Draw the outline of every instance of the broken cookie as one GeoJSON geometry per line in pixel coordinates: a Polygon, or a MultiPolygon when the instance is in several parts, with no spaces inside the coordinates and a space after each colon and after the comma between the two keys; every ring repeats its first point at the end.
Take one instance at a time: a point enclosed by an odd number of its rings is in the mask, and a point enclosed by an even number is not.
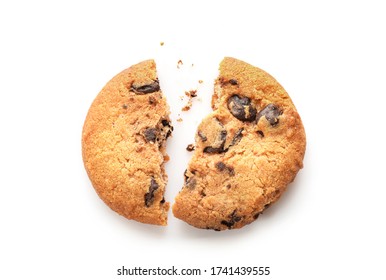
{"type": "Polygon", "coordinates": [[[227,57],[220,63],[220,72],[215,84],[215,91],[212,98],[212,107],[214,111],[202,121],[197,130],[195,142],[195,151],[185,173],[185,184],[175,199],[173,210],[174,216],[193,226],[204,229],[223,230],[240,228],[254,221],[268,206],[277,201],[302,167],[306,141],[303,125],[294,105],[283,87],[271,76],[262,70],[239,60],[227,57]]]}
{"type": "Polygon", "coordinates": [[[146,60],[123,71],[110,80],[95,99],[90,108],[84,124],[82,138],[82,151],[85,168],[94,187],[100,198],[113,210],[124,217],[145,223],[160,225],[166,225],[169,203],[165,202],[164,195],[167,178],[164,168],[164,162],[167,157],[165,145],[167,139],[171,134],[173,129],[169,116],[169,108],[161,91],[156,72],[156,66],[154,60],[146,60]]]}

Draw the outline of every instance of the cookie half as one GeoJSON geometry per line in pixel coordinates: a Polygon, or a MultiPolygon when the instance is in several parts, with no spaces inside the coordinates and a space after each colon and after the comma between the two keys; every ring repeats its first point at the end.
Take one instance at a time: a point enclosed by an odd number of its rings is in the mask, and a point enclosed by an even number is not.
{"type": "Polygon", "coordinates": [[[220,73],[215,83],[215,91],[212,98],[212,107],[214,111],[203,120],[198,128],[195,139],[196,148],[185,174],[185,184],[175,199],[172,211],[176,217],[198,228],[221,230],[240,228],[254,221],[268,206],[277,201],[302,167],[306,144],[305,133],[301,119],[286,91],[272,76],[260,69],[237,59],[227,57],[220,64],[220,73]]]}
{"type": "Polygon", "coordinates": [[[167,178],[164,168],[164,164],[168,157],[165,148],[165,142],[173,130],[169,116],[169,108],[165,98],[161,91],[156,71],[156,66],[154,60],[146,60],[123,71],[110,80],[95,99],[90,108],[84,124],[82,136],[82,151],[84,164],[91,182],[100,198],[113,210],[124,217],[144,223],[160,225],[166,225],[169,203],[165,202],[164,195],[167,178]]]}

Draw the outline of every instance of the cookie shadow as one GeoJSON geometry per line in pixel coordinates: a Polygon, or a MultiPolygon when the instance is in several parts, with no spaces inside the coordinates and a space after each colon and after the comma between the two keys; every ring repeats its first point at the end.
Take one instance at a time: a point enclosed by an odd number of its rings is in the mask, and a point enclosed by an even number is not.
{"type": "Polygon", "coordinates": [[[164,238],[167,236],[168,226],[162,226],[156,225],[146,224],[133,220],[129,220],[124,217],[119,215],[112,211],[111,215],[113,215],[116,217],[114,219],[118,226],[122,227],[124,231],[132,233],[134,233],[134,235],[139,235],[143,237],[151,239],[164,238]]]}
{"type": "Polygon", "coordinates": [[[294,205],[298,203],[301,198],[302,189],[306,187],[306,183],[305,172],[300,171],[297,175],[294,182],[290,183],[287,188],[285,192],[283,193],[278,201],[274,203],[261,214],[259,218],[270,220],[271,219],[275,219],[275,216],[279,216],[287,209],[291,209],[294,205]]]}

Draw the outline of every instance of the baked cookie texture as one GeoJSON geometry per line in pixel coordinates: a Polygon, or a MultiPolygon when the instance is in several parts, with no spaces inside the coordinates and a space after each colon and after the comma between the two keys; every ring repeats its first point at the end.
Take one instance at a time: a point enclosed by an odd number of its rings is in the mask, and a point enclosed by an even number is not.
{"type": "Polygon", "coordinates": [[[305,152],[306,140],[305,133],[300,116],[286,91],[272,76],[260,69],[237,59],[227,57],[220,63],[219,76],[215,82],[215,91],[212,98],[212,107],[214,111],[205,118],[198,127],[195,139],[196,148],[185,173],[185,184],[175,199],[173,214],[178,218],[198,228],[221,230],[240,228],[254,221],[268,206],[277,201],[301,168],[305,152]]]}
{"type": "Polygon", "coordinates": [[[160,225],[166,225],[169,203],[165,202],[164,194],[167,177],[164,168],[164,163],[168,158],[165,148],[166,139],[171,135],[172,129],[167,102],[161,91],[156,71],[156,66],[154,60],[146,60],[123,71],[110,80],[95,99],[90,108],[84,124],[82,136],[82,152],[84,164],[89,177],[99,197],[113,210],[124,217],[144,223],[160,225]]]}

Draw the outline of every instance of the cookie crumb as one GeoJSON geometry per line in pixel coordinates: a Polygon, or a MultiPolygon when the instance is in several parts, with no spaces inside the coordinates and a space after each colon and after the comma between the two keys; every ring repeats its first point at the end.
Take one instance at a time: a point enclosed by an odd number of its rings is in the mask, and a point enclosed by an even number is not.
{"type": "Polygon", "coordinates": [[[198,83],[201,84],[203,83],[203,80],[198,80],[198,83]]]}
{"type": "Polygon", "coordinates": [[[185,111],[189,111],[191,109],[192,105],[192,101],[190,99],[187,104],[186,106],[185,104],[184,108],[183,106],[181,110],[185,112],[185,111]]]}
{"type": "Polygon", "coordinates": [[[175,121],[180,122],[184,121],[183,120],[182,118],[179,118],[175,121]]]}
{"type": "Polygon", "coordinates": [[[178,60],[177,64],[177,68],[180,69],[180,68],[183,64],[182,60],[180,60],[182,59],[178,60]]]}
{"type": "Polygon", "coordinates": [[[193,102],[193,98],[196,97],[197,97],[197,90],[192,90],[188,91],[185,91],[185,95],[189,98],[188,102],[182,109],[182,111],[187,111],[191,109],[193,102]]]}
{"type": "Polygon", "coordinates": [[[189,97],[190,98],[196,97],[197,95],[197,90],[192,90],[188,91],[185,91],[185,95],[189,97]]]}
{"type": "Polygon", "coordinates": [[[153,105],[157,103],[157,101],[155,97],[153,96],[149,96],[149,104],[153,105]]]}
{"type": "Polygon", "coordinates": [[[190,152],[195,150],[195,146],[193,144],[189,144],[186,148],[186,150],[190,152]]]}
{"type": "Polygon", "coordinates": [[[164,44],[164,42],[162,40],[160,43],[160,46],[163,46],[164,44]]]}

